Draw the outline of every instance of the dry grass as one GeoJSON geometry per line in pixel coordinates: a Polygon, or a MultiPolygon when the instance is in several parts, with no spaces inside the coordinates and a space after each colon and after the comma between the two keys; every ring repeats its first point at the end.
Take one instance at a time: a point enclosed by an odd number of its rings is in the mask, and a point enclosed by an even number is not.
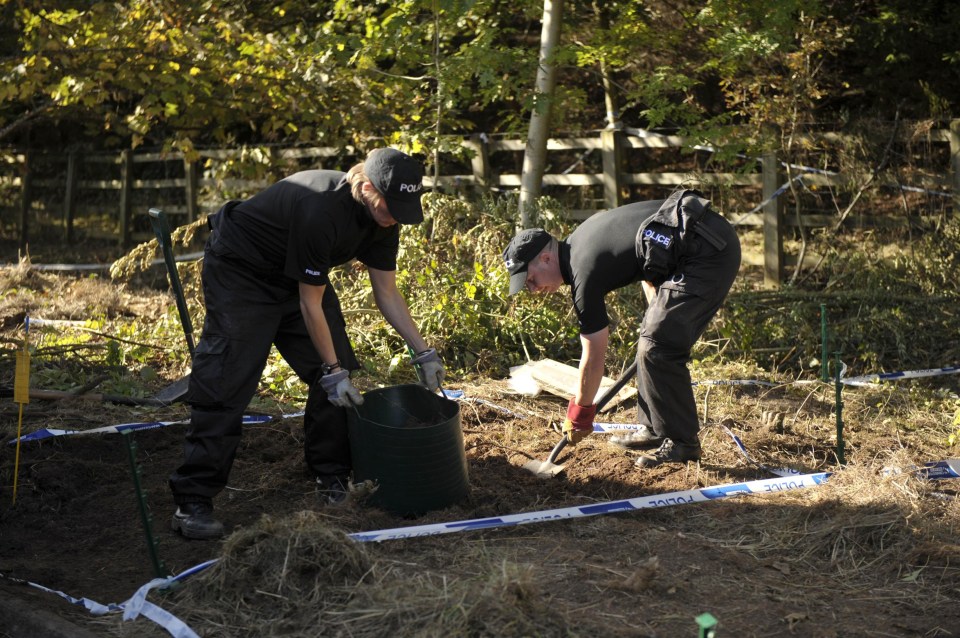
{"type": "MultiPolygon", "coordinates": [[[[544,484],[523,476],[516,467],[531,458],[542,460],[557,439],[548,422],[563,413],[563,402],[505,396],[498,379],[461,377],[449,385],[515,410],[515,418],[467,403],[462,412],[472,483],[472,503],[435,514],[429,523],[552,508],[753,479],[769,475],[746,461],[717,424],[726,422],[764,466],[836,472],[818,488],[671,508],[371,545],[354,543],[345,533],[411,524],[360,508],[328,516],[291,497],[284,504],[308,509],[251,522],[253,515],[222,545],[208,545],[220,563],[165,595],[150,597],[205,636],[456,636],[693,635],[693,615],[711,608],[722,621],[726,635],[856,635],[886,631],[893,635],[947,635],[960,616],[960,507],[953,484],[922,482],[908,472],[885,474],[884,470],[957,455],[946,443],[956,408],[956,377],[842,389],[846,467],[839,468],[836,455],[835,387],[817,381],[811,352],[792,374],[726,353],[724,340],[700,343],[692,369],[694,380],[760,379],[773,386],[697,386],[695,393],[704,428],[705,459],[698,465],[640,473],[633,469],[631,456],[612,450],[595,435],[571,453],[565,474],[544,484]]],[[[116,283],[94,278],[64,278],[36,272],[25,263],[0,271],[6,295],[0,301],[4,335],[16,335],[24,313],[39,311],[56,319],[81,318],[96,310],[120,326],[127,312],[155,329],[166,317],[175,343],[180,339],[169,291],[131,295],[116,283]]],[[[299,453],[299,431],[289,422],[271,430],[270,464],[256,465],[258,457],[248,449],[234,478],[244,486],[222,510],[235,513],[242,499],[256,500],[256,511],[276,511],[281,470],[274,460],[299,453]]],[[[106,635],[153,637],[168,635],[149,622],[122,623],[114,616],[97,623],[106,635]]],[[[305,490],[295,477],[285,476],[287,493],[305,490]]],[[[633,406],[612,417],[632,423],[633,406]]],[[[161,483],[169,468],[166,464],[151,479],[161,483]]],[[[165,552],[181,551],[167,538],[165,552]]],[[[251,427],[246,441],[260,433],[251,427]]]]}
{"type": "MultiPolygon", "coordinates": [[[[591,519],[563,529],[546,525],[522,539],[419,539],[404,544],[362,545],[350,540],[334,521],[309,511],[279,520],[265,519],[232,535],[223,547],[220,563],[201,576],[188,580],[163,603],[205,636],[296,636],[314,632],[326,636],[379,637],[637,635],[617,617],[581,612],[576,592],[587,588],[631,598],[662,599],[677,595],[679,566],[712,559],[723,565],[719,547],[752,557],[746,572],[761,580],[779,574],[797,588],[820,596],[841,595],[863,597],[931,611],[942,605],[954,605],[960,582],[960,547],[956,543],[960,513],[959,501],[934,497],[937,486],[908,473],[884,473],[884,468],[909,468],[911,459],[902,451],[868,464],[850,464],[817,489],[731,499],[721,502],[612,519],[591,519]],[[690,552],[663,565],[658,556],[635,552],[636,558],[604,567],[602,557],[554,556],[542,542],[554,536],[567,553],[596,536],[607,537],[637,523],[637,517],[680,533],[690,552]],[[602,570],[602,576],[586,583],[563,574],[602,570]]],[[[146,635],[115,624],[111,631],[123,635],[146,635]]],[[[652,543],[663,544],[656,531],[644,536],[652,543]]],[[[596,548],[597,553],[612,551],[609,540],[596,548]]],[[[805,620],[803,613],[789,621],[805,620]]]]}

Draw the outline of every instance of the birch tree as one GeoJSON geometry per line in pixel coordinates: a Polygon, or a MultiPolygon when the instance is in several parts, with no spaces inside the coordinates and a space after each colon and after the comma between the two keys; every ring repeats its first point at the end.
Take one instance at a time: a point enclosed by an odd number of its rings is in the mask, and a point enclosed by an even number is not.
{"type": "Polygon", "coordinates": [[[536,76],[536,90],[524,156],[521,180],[520,201],[521,227],[526,228],[532,224],[533,203],[540,194],[542,177],[545,169],[547,141],[549,137],[551,104],[556,84],[556,68],[552,58],[559,44],[563,0],[544,0],[544,4],[539,61],[536,76]]]}

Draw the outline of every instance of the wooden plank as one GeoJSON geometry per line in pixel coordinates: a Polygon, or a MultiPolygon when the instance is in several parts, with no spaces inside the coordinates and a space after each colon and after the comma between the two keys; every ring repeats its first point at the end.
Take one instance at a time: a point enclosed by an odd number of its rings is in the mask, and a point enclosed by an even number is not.
{"type": "Polygon", "coordinates": [[[767,151],[763,157],[763,196],[766,203],[762,206],[763,218],[764,258],[764,285],[769,288],[779,289],[783,278],[783,233],[781,229],[782,217],[782,200],[776,194],[782,179],[777,156],[774,151],[767,151]]]}
{"type": "MultiPolygon", "coordinates": [[[[584,138],[548,139],[547,146],[547,151],[594,149],[600,149],[602,143],[599,137],[594,138],[584,138]]],[[[526,141],[521,139],[514,140],[491,140],[489,143],[490,151],[524,151],[526,147],[526,141]]]]}
{"type": "Polygon", "coordinates": [[[625,203],[621,187],[621,168],[623,164],[623,144],[624,136],[620,130],[608,129],[601,132],[601,138],[603,142],[602,158],[603,170],[602,181],[604,189],[604,200],[607,208],[616,208],[625,203]]]}
{"type": "MultiPolygon", "coordinates": [[[[539,361],[529,363],[525,365],[531,376],[543,390],[567,400],[573,397],[579,382],[579,370],[572,366],[549,359],[544,359],[539,361]]],[[[616,394],[607,404],[602,411],[606,412],[619,404],[636,396],[637,392],[636,383],[629,383],[616,394]]],[[[614,385],[617,380],[604,376],[595,399],[600,398],[606,390],[614,385]]]]}
{"type": "Polygon", "coordinates": [[[121,182],[122,186],[120,191],[119,212],[120,242],[121,247],[125,249],[131,245],[132,219],[132,174],[133,168],[132,153],[128,150],[121,151],[121,182]]]}
{"type": "Polygon", "coordinates": [[[279,157],[282,159],[297,159],[323,157],[333,157],[339,154],[339,149],[330,147],[310,147],[308,148],[298,148],[281,150],[279,157]]]}
{"type": "Polygon", "coordinates": [[[78,156],[78,151],[72,151],[68,153],[67,164],[67,168],[65,177],[64,210],[63,209],[65,232],[64,239],[69,243],[74,241],[74,222],[76,209],[78,156]]]}
{"type": "Polygon", "coordinates": [[[30,213],[32,205],[33,188],[32,183],[33,176],[31,172],[31,156],[25,153],[22,165],[21,192],[19,218],[19,249],[22,254],[26,254],[28,249],[30,234],[30,213]]]}
{"type": "Polygon", "coordinates": [[[184,194],[186,203],[187,217],[187,222],[193,222],[198,218],[199,212],[199,167],[196,162],[184,160],[183,166],[185,175],[184,194]]]}
{"type": "Polygon", "coordinates": [[[677,136],[657,136],[643,137],[627,136],[624,141],[624,145],[630,148],[663,148],[684,147],[689,144],[684,138],[677,136]]]}

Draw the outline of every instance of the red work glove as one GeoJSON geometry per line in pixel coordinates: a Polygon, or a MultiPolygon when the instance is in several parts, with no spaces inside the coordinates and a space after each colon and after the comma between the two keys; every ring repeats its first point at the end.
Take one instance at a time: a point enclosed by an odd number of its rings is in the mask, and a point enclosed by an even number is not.
{"type": "Polygon", "coordinates": [[[576,403],[575,399],[571,399],[568,405],[567,416],[561,431],[565,434],[569,445],[575,445],[593,432],[593,421],[596,414],[596,405],[582,406],[576,403]]]}

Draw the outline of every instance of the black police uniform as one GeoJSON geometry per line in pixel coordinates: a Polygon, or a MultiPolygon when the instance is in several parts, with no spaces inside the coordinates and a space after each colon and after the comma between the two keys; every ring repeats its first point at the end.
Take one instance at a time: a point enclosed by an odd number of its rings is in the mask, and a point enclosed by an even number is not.
{"type": "Polygon", "coordinates": [[[208,501],[226,486],[241,436],[242,415],[256,391],[273,344],[309,389],[304,419],[304,452],[308,468],[317,477],[346,477],[351,468],[345,409],[332,405],[318,382],[323,362],[311,340],[301,313],[298,284],[326,285],[322,305],[341,367],[350,370],[360,368],[346,332],[339,301],[327,275],[330,268],[356,259],[373,269],[395,271],[400,226],[380,227],[364,206],[354,200],[343,172],[314,170],[291,175],[244,202],[230,202],[211,218],[211,234],[205,247],[202,280],[207,315],[194,357],[187,400],[191,406],[191,421],[185,440],[183,462],[168,480],[177,505],[208,501]]]}
{"type": "Polygon", "coordinates": [[[658,435],[682,444],[697,445],[699,425],[688,366],[691,350],[721,306],[739,270],[741,251],[736,232],[696,191],[678,191],[666,200],[633,203],[589,217],[559,247],[560,267],[564,282],[570,285],[574,308],[583,334],[593,334],[609,325],[604,298],[612,290],[646,279],[660,289],[644,315],[638,347],[638,418],[658,435]]]}

